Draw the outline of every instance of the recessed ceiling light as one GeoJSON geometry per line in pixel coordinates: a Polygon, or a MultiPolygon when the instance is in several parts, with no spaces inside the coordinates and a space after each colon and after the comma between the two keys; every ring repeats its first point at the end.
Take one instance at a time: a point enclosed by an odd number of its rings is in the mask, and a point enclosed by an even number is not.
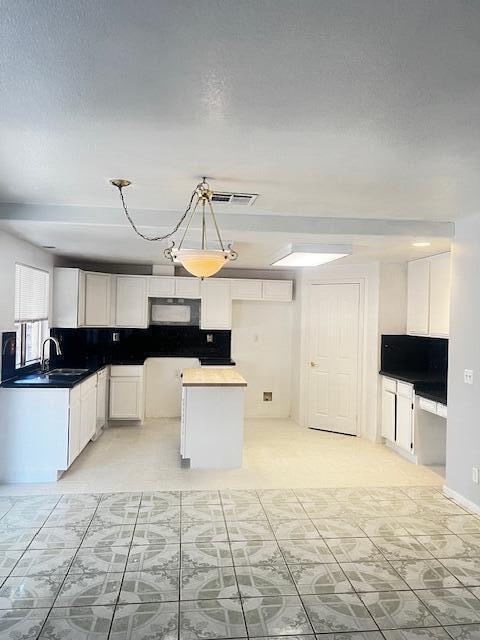
{"type": "Polygon", "coordinates": [[[417,247],[426,247],[431,245],[431,243],[429,242],[423,241],[419,241],[421,242],[416,242],[412,243],[412,246],[417,247]]]}
{"type": "Polygon", "coordinates": [[[272,259],[271,266],[300,267],[318,266],[352,254],[352,247],[348,245],[310,244],[300,244],[296,243],[288,245],[278,252],[272,259]]]}

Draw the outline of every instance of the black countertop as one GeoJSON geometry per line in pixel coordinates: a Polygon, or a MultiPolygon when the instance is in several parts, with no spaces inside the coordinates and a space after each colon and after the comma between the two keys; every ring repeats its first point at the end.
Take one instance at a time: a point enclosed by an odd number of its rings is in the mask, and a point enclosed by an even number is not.
{"type": "MultiPolygon", "coordinates": [[[[27,373],[2,382],[1,387],[6,388],[63,388],[68,389],[72,388],[87,378],[106,366],[113,365],[143,365],[146,359],[153,357],[167,357],[165,356],[150,356],[149,354],[148,358],[112,358],[110,362],[107,362],[103,359],[91,359],[86,363],[84,367],[71,367],[77,369],[84,369],[84,371],[74,376],[55,376],[54,372],[47,375],[42,374],[39,370],[27,373]]],[[[199,357],[200,364],[203,366],[235,366],[236,363],[230,358],[205,358],[199,357]]],[[[62,364],[62,369],[67,366],[62,364]]]]}
{"type": "Polygon", "coordinates": [[[380,375],[407,382],[413,384],[416,395],[442,404],[447,405],[447,382],[445,378],[434,377],[430,373],[410,371],[394,371],[380,370],[380,375]]]}

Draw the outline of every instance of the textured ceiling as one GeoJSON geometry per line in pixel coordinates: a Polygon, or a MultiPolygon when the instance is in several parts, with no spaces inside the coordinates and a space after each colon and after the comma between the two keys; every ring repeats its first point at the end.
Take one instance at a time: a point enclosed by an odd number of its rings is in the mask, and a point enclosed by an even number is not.
{"type": "MultiPolygon", "coordinates": [[[[248,216],[358,218],[446,221],[480,211],[480,3],[473,0],[74,0],[3,0],[0,30],[1,91],[0,96],[0,202],[91,207],[118,207],[118,194],[107,184],[110,177],[127,177],[135,181],[128,194],[131,209],[155,210],[167,215],[182,210],[198,177],[206,173],[218,190],[252,191],[261,194],[253,208],[233,210],[248,216]]],[[[29,226],[21,234],[33,239],[29,226]]],[[[97,224],[107,224],[99,212],[97,224]]]]}
{"type": "Polygon", "coordinates": [[[74,0],[5,0],[2,4],[1,48],[2,90],[0,103],[1,165],[0,199],[5,202],[27,202],[111,205],[115,201],[106,179],[126,175],[136,182],[135,205],[144,208],[181,210],[196,177],[205,173],[217,179],[216,187],[260,192],[255,211],[299,215],[424,219],[448,219],[480,209],[480,4],[473,0],[239,0],[74,0]]]}

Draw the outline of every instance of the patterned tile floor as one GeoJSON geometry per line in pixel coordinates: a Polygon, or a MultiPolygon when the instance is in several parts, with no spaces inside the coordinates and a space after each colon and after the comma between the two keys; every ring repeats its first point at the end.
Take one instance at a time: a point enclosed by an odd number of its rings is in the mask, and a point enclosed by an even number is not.
{"type": "Polygon", "coordinates": [[[155,640],[190,640],[258,638],[289,638],[293,640],[345,640],[480,639],[480,519],[441,495],[436,487],[234,490],[0,497],[0,639],[5,640],[155,640]]]}

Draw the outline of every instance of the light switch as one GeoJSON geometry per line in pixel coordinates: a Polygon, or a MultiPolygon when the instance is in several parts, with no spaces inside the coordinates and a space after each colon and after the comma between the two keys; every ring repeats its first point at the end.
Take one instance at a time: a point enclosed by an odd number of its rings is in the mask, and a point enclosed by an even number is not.
{"type": "Polygon", "coordinates": [[[478,484],[479,484],[479,468],[477,467],[472,467],[472,479],[473,483],[478,484]]]}
{"type": "Polygon", "coordinates": [[[474,374],[473,375],[473,370],[467,369],[465,369],[464,372],[464,382],[467,384],[473,384],[474,374]]]}

